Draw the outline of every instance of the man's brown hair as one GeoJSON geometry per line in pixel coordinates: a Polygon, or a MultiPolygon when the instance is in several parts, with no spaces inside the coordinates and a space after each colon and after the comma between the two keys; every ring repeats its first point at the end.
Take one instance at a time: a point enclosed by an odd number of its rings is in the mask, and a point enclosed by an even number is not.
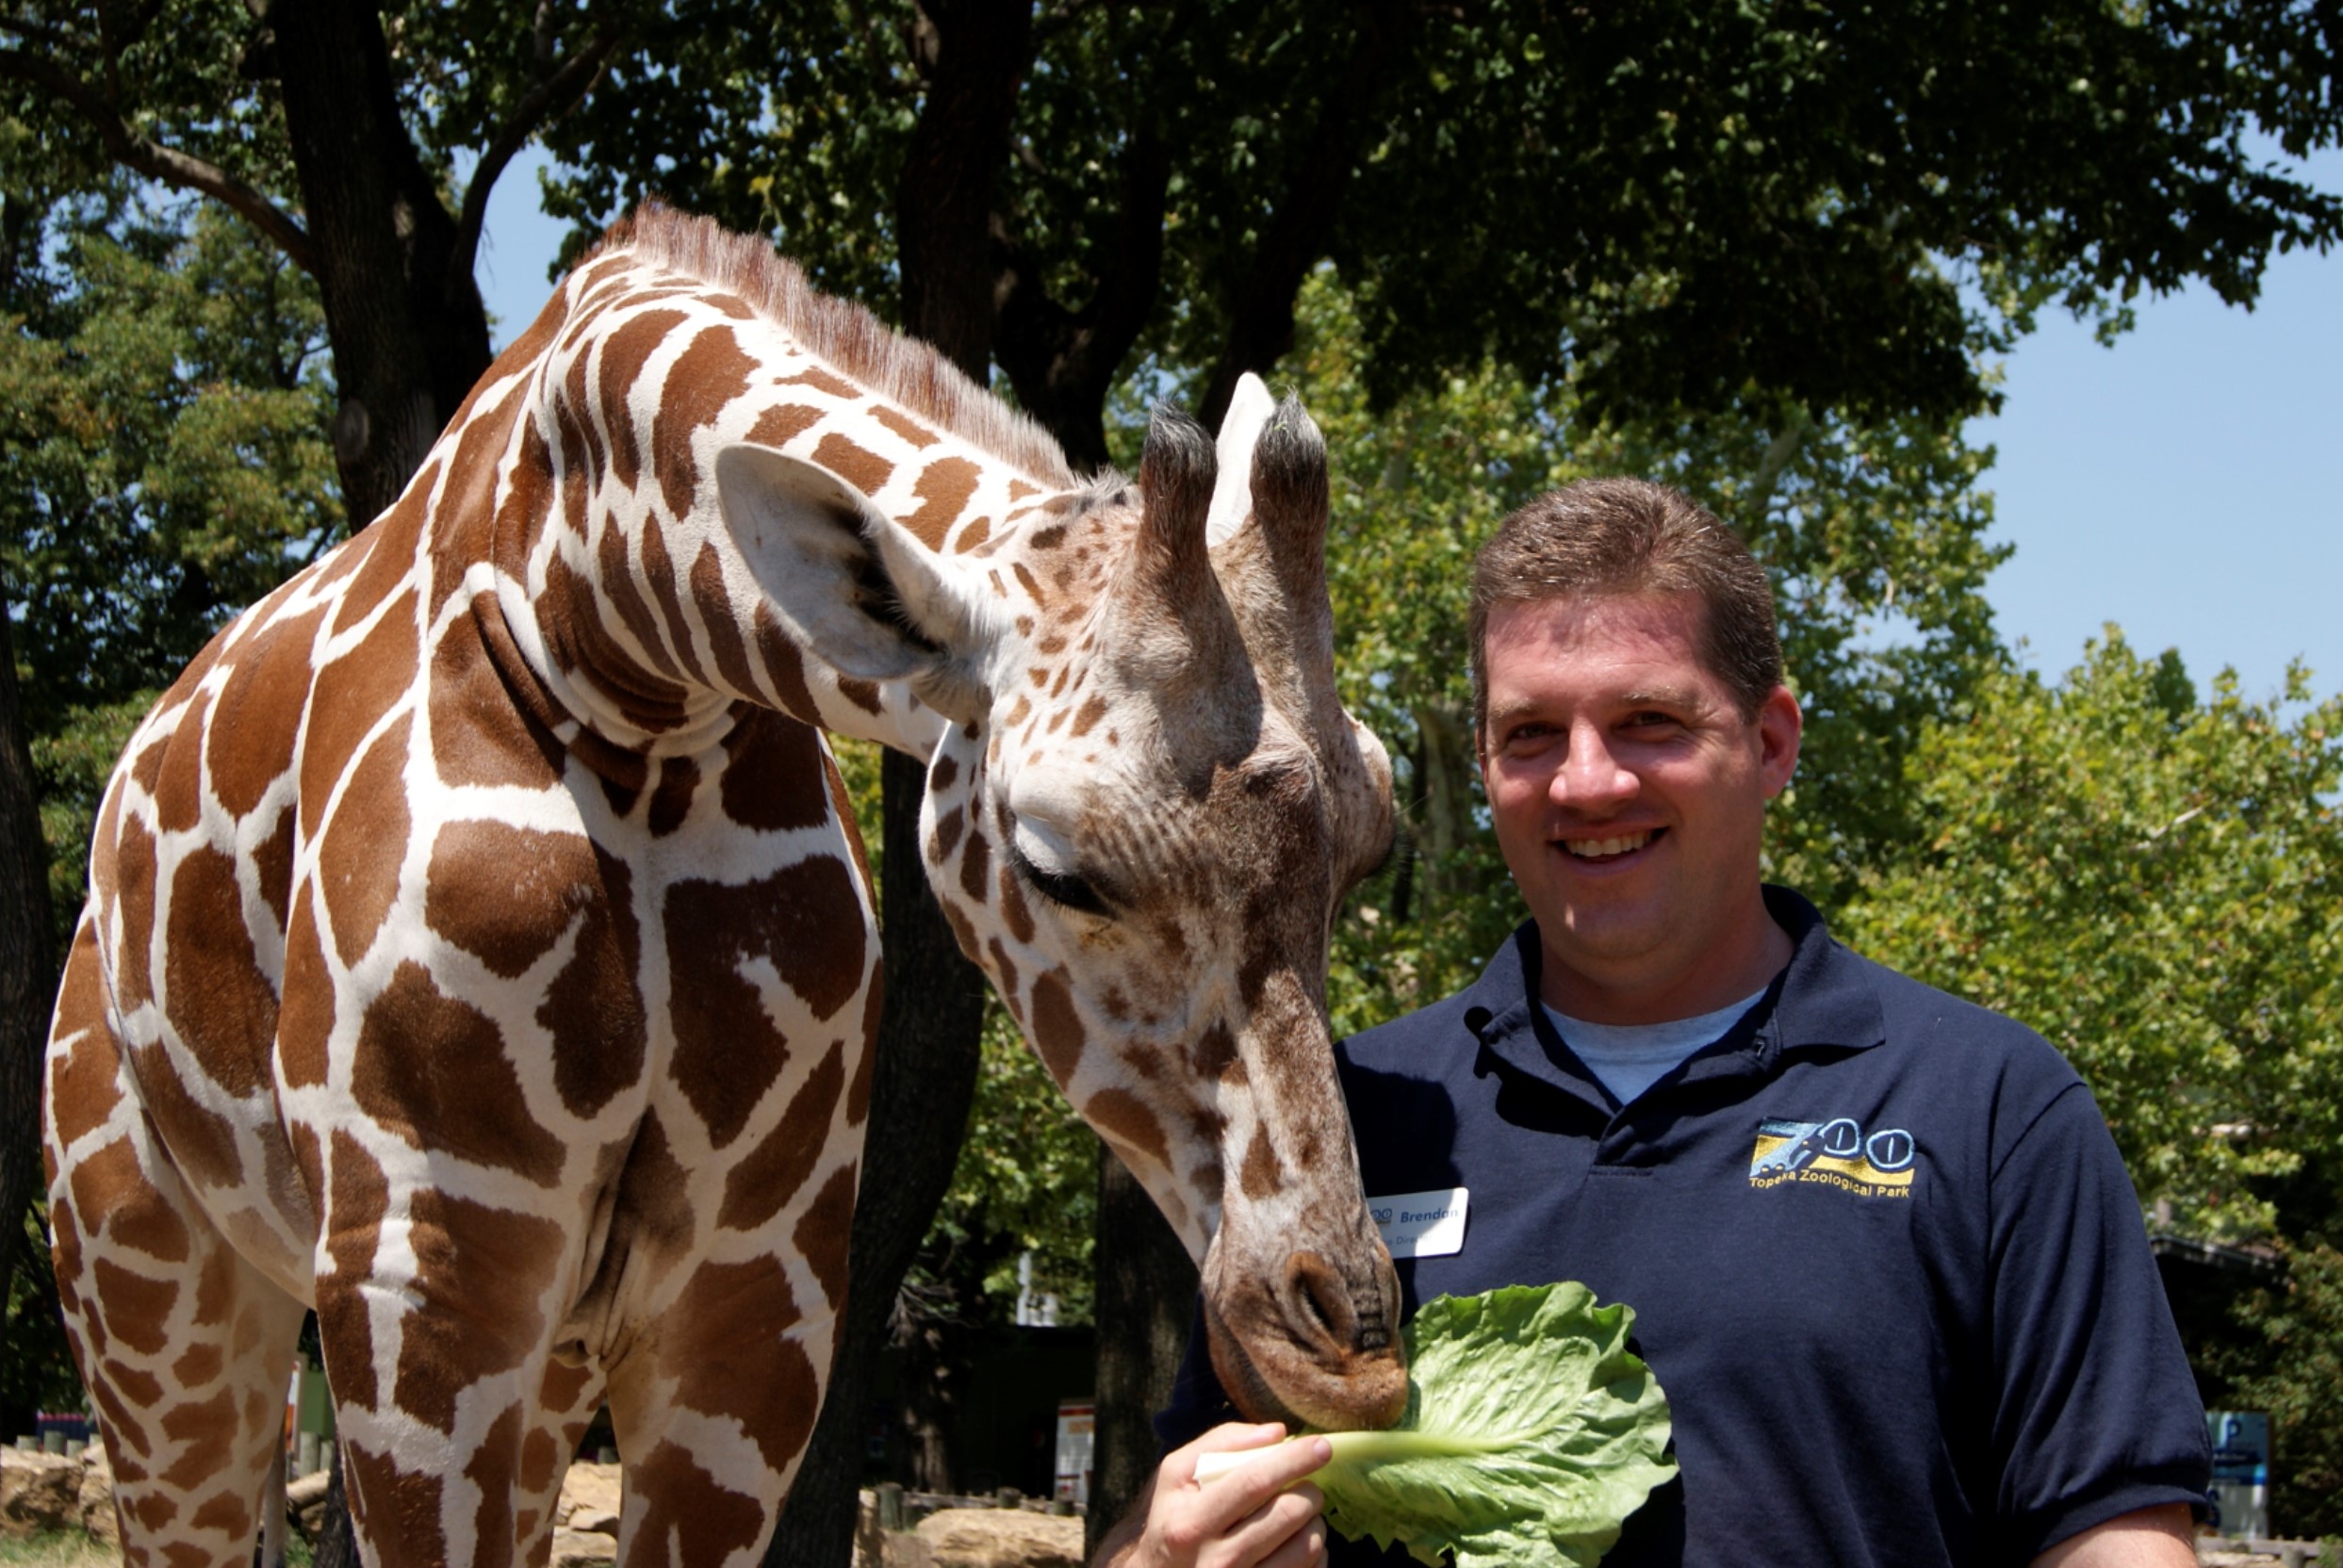
{"type": "Polygon", "coordinates": [[[1485,747],[1488,694],[1486,640],[1490,617],[1498,605],[1581,597],[1680,594],[1695,596],[1705,610],[1697,651],[1706,668],[1732,689],[1743,719],[1754,720],[1768,694],[1782,681],[1782,660],[1769,580],[1742,539],[1703,507],[1671,487],[1630,477],[1581,481],[1540,497],[1507,516],[1477,556],[1472,583],[1469,633],[1476,745],[1485,747]]]}

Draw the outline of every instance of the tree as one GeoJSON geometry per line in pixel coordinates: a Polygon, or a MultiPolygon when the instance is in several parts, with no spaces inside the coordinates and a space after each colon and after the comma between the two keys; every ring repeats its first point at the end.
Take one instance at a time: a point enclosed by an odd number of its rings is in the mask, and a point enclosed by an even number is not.
{"type": "Polygon", "coordinates": [[[109,194],[75,201],[47,200],[12,158],[5,164],[9,245],[0,339],[0,571],[9,586],[8,668],[0,673],[0,822],[7,848],[0,881],[0,984],[11,992],[0,1107],[8,1119],[0,1154],[0,1290],[13,1370],[0,1399],[53,1392],[65,1356],[45,1250],[38,1244],[40,1069],[58,957],[80,906],[89,826],[106,775],[139,711],[236,608],[303,562],[335,529],[340,507],[323,433],[328,396],[318,363],[321,335],[317,297],[273,251],[223,213],[148,208],[109,194]]]}
{"type": "Polygon", "coordinates": [[[487,324],[472,272],[488,193],[500,172],[549,115],[570,106],[631,36],[632,18],[539,6],[528,33],[515,37],[508,8],[482,3],[426,8],[258,0],[245,8],[156,0],[123,7],[69,0],[31,0],[0,18],[0,80],[14,87],[12,112],[41,128],[84,186],[98,185],[110,166],[151,184],[207,197],[234,212],[318,284],[331,340],[337,404],[332,430],[341,483],[353,523],[363,525],[396,498],[445,422],[489,363],[487,324]],[[478,154],[463,201],[451,207],[447,193],[458,148],[478,154]]]}
{"type": "Polygon", "coordinates": [[[2281,702],[2247,703],[2226,671],[2199,703],[2176,652],[2143,660],[2113,628],[2056,686],[2026,671],[1998,671],[1981,685],[1973,710],[1932,724],[1906,771],[1918,833],[1883,850],[1842,920],[1848,939],[1886,963],[2029,1023],[2056,1044],[2092,1086],[2143,1199],[2182,1232],[2207,1240],[2343,1243],[2335,1219],[2343,1186],[2343,818],[2330,802],[2343,777],[2343,696],[2310,705],[2307,671],[2295,667],[2281,702]]]}
{"type": "Polygon", "coordinates": [[[2040,1028],[2089,1081],[2159,1229],[2271,1251],[2289,1266],[2283,1282],[2255,1285],[2236,1303],[2236,1329],[2198,1348],[2198,1375],[2220,1402],[2271,1413],[2279,1459],[2272,1517],[2291,1535],[2343,1533],[2343,1453],[2330,1418],[2343,1385],[2343,815],[2333,803],[2343,777],[2343,696],[2311,703],[2308,671],[2295,666],[2279,701],[2247,703],[2225,670],[2201,701],[2176,651],[2143,659],[2112,629],[2060,682],[2006,669],[1983,681],[1972,708],[1933,723],[1905,766],[1913,833],[1881,848],[1841,923],[1845,937],[1872,956],[2040,1028]]]}

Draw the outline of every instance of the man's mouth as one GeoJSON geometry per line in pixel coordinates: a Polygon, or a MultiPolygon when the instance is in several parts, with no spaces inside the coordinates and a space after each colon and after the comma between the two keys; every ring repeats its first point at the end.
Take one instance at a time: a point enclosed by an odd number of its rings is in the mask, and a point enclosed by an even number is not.
{"type": "Polygon", "coordinates": [[[1641,832],[1602,838],[1566,838],[1561,841],[1564,850],[1574,858],[1591,860],[1604,860],[1632,853],[1645,847],[1656,838],[1660,830],[1648,830],[1641,832]]]}

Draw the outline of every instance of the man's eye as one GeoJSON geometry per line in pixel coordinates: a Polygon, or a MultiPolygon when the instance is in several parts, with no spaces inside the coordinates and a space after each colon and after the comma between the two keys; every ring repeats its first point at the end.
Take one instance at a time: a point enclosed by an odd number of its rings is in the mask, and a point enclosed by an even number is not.
{"type": "Polygon", "coordinates": [[[1008,847],[1008,858],[1022,877],[1044,898],[1065,908],[1106,918],[1111,918],[1111,910],[1106,902],[1085,879],[1073,873],[1046,870],[1034,864],[1018,846],[1012,836],[1008,847]]]}

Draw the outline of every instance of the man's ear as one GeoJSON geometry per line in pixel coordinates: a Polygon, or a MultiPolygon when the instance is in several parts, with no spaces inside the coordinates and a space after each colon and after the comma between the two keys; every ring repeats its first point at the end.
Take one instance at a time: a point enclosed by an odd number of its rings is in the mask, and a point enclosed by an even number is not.
{"type": "Polygon", "coordinates": [[[873,681],[906,680],[928,706],[963,722],[981,713],[986,704],[979,661],[992,641],[986,625],[986,603],[968,580],[874,506],[865,495],[828,470],[762,446],[737,445],[717,453],[713,470],[724,519],[763,597],[807,651],[849,678],[873,681]]]}
{"type": "Polygon", "coordinates": [[[1757,719],[1761,746],[1761,773],[1766,799],[1771,799],[1785,788],[1794,775],[1800,748],[1803,722],[1802,710],[1794,694],[1785,686],[1777,685],[1762,702],[1757,719]]]}

